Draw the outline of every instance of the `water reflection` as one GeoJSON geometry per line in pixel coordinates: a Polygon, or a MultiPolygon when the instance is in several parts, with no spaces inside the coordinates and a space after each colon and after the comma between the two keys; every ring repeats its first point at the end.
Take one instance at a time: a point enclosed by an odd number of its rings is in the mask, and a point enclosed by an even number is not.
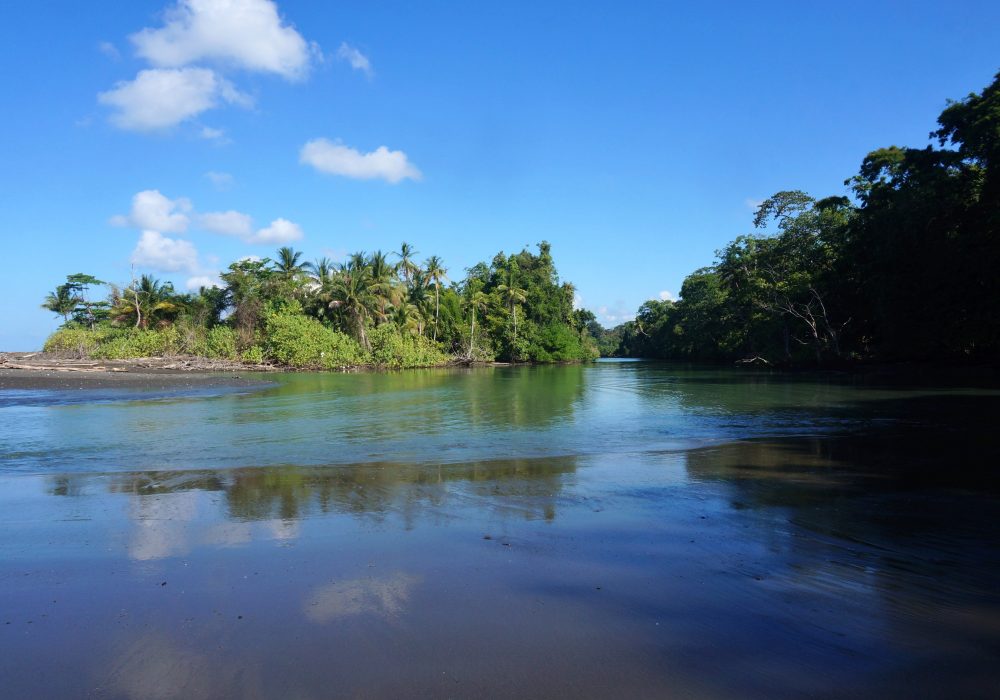
{"type": "Polygon", "coordinates": [[[326,584],[315,589],[307,598],[303,607],[306,618],[315,623],[326,623],[339,618],[362,615],[373,615],[390,622],[401,614],[409,602],[413,588],[421,582],[421,577],[399,572],[384,578],[368,577],[326,584]]]}
{"type": "Polygon", "coordinates": [[[908,686],[932,696],[994,696],[1000,640],[1000,524],[996,517],[1000,455],[995,394],[848,386],[831,382],[737,378],[724,372],[632,366],[375,375],[301,375],[258,394],[154,405],[110,408],[58,407],[55,422],[116,415],[106,426],[147,426],[128,450],[111,445],[112,463],[101,473],[74,472],[75,462],[37,476],[0,476],[0,532],[1,670],[11,697],[107,695],[127,697],[526,696],[749,697],[902,696],[908,686]],[[159,468],[122,471],[126,452],[159,468]],[[38,675],[38,659],[59,658],[61,671],[38,675]]]}

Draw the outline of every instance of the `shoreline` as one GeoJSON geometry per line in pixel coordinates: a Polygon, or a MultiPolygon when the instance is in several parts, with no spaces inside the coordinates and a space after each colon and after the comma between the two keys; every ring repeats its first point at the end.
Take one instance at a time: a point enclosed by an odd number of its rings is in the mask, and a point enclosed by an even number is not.
{"type": "MultiPolygon", "coordinates": [[[[0,390],[142,388],[146,389],[224,386],[252,386],[267,383],[266,374],[281,372],[308,373],[323,372],[375,372],[400,370],[369,365],[347,366],[336,369],[320,369],[246,363],[193,356],[174,356],[105,360],[75,357],[71,353],[33,352],[0,352],[0,390]]],[[[488,366],[512,366],[507,362],[473,362],[452,360],[446,363],[412,369],[488,366]]]]}

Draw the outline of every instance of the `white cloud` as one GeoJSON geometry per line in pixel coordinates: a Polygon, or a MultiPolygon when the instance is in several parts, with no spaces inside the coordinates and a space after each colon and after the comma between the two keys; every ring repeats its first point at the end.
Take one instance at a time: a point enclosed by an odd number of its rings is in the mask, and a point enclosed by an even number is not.
{"type": "Polygon", "coordinates": [[[140,71],[134,81],[120,81],[112,90],[98,94],[98,101],[117,110],[111,117],[112,123],[121,128],[138,131],[152,131],[169,128],[217,106],[222,101],[248,107],[253,103],[250,97],[241,93],[227,81],[212,71],[204,68],[185,68],[181,69],[152,69],[140,71]]]}
{"type": "Polygon", "coordinates": [[[156,231],[143,231],[139,241],[131,256],[131,261],[134,265],[164,272],[177,272],[181,271],[194,272],[198,269],[197,252],[194,246],[188,241],[166,237],[156,231]]]}
{"type": "Polygon", "coordinates": [[[226,132],[222,129],[219,129],[206,126],[202,126],[199,135],[202,139],[213,141],[218,144],[222,145],[230,143],[232,141],[226,136],[226,132]]]}
{"type": "Polygon", "coordinates": [[[604,326],[609,328],[634,319],[635,315],[634,311],[628,309],[622,300],[618,300],[610,307],[605,305],[598,308],[597,315],[599,320],[604,326]]]}
{"type": "Polygon", "coordinates": [[[765,200],[750,198],[746,198],[744,201],[745,206],[751,211],[755,211],[762,205],[765,200]]]}
{"type": "Polygon", "coordinates": [[[119,50],[111,42],[105,41],[101,41],[98,45],[98,50],[107,57],[113,60],[119,60],[121,57],[119,50]]]}
{"type": "Polygon", "coordinates": [[[252,235],[252,219],[249,215],[233,210],[219,212],[211,212],[200,214],[197,218],[198,225],[203,229],[218,234],[236,236],[246,238],[252,235]]]}
{"type": "Polygon", "coordinates": [[[308,141],[300,150],[300,162],[311,166],[322,172],[358,179],[381,179],[394,184],[406,179],[421,180],[422,173],[410,162],[403,151],[391,151],[382,145],[374,151],[364,154],[352,148],[328,140],[324,138],[308,141]]]}
{"type": "Polygon", "coordinates": [[[177,4],[166,11],[164,27],[145,28],[130,37],[139,56],[159,67],[176,68],[199,62],[210,61],[254,71],[275,73],[289,80],[302,79],[307,74],[315,49],[290,25],[283,23],[275,3],[270,0],[179,0],[177,4]]]}
{"type": "Polygon", "coordinates": [[[368,57],[363,54],[356,48],[351,46],[344,41],[340,46],[337,53],[337,58],[349,63],[353,69],[361,71],[370,79],[374,76],[374,70],[368,57]]]}
{"type": "Polygon", "coordinates": [[[579,292],[574,292],[572,305],[574,310],[579,310],[584,308],[584,301],[582,295],[579,294],[579,292]]]}
{"type": "Polygon", "coordinates": [[[268,227],[260,229],[252,236],[246,239],[248,242],[260,244],[281,244],[303,239],[303,233],[300,226],[283,218],[279,218],[271,222],[268,227]]]}
{"type": "Polygon", "coordinates": [[[215,171],[207,171],[204,175],[216,189],[221,191],[230,189],[234,183],[234,178],[230,173],[215,171]]]}
{"type": "Polygon", "coordinates": [[[111,224],[117,226],[128,226],[138,229],[163,233],[182,233],[187,230],[190,220],[188,214],[192,208],[190,201],[184,198],[171,200],[156,190],[146,190],[133,195],[131,211],[128,215],[117,215],[111,218],[111,224]]]}
{"type": "Polygon", "coordinates": [[[658,296],[660,300],[665,301],[674,301],[675,299],[673,295],[670,291],[664,290],[659,292],[658,296]]]}
{"type": "Polygon", "coordinates": [[[185,286],[190,291],[196,291],[203,287],[223,287],[218,275],[196,275],[187,279],[185,286]]]}

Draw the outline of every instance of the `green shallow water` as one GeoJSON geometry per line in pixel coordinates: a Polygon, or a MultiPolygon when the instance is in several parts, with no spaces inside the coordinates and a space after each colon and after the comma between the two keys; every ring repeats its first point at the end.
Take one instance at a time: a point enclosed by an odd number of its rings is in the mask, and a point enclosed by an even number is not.
{"type": "Polygon", "coordinates": [[[145,392],[132,390],[0,391],[0,683],[9,697],[802,697],[837,697],[996,696],[1000,686],[1000,540],[997,522],[998,392],[956,387],[892,387],[843,376],[794,376],[625,362],[579,366],[491,368],[372,374],[281,374],[260,388],[145,392]]]}

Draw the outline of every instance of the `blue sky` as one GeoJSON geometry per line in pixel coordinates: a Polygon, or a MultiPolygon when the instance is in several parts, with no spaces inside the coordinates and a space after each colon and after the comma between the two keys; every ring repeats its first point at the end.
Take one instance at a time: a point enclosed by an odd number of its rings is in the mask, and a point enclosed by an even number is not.
{"type": "Polygon", "coordinates": [[[83,272],[124,285],[132,265],[184,287],[213,277],[228,262],[246,255],[265,256],[286,242],[313,258],[413,244],[422,256],[441,254],[455,279],[476,262],[549,239],[562,277],[576,285],[583,304],[611,326],[663,291],[675,296],[686,273],[712,262],[715,250],[750,228],[752,204],[781,189],[803,189],[819,196],[840,193],[868,150],[892,144],[923,146],[945,101],[985,87],[1000,67],[1000,3],[874,2],[852,3],[308,2],[304,0],[134,0],[128,3],[39,2],[6,4],[1,31],[4,104],[0,116],[4,273],[0,278],[0,350],[37,348],[58,322],[38,304],[68,273],[83,272]]]}

